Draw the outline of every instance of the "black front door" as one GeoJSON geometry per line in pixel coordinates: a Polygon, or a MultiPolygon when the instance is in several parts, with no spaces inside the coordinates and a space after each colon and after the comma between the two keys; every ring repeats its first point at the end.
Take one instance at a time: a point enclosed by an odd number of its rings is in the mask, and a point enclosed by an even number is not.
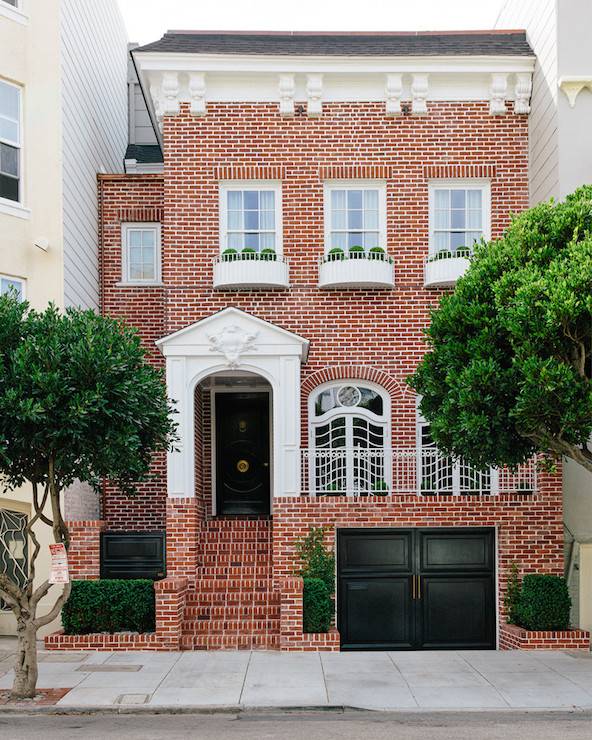
{"type": "Polygon", "coordinates": [[[343,649],[495,649],[494,546],[494,531],[490,529],[454,529],[432,528],[430,529],[340,530],[338,540],[338,623],[343,649]]]}
{"type": "Polygon", "coordinates": [[[219,393],[215,395],[216,403],[216,480],[217,512],[222,515],[255,514],[269,514],[270,496],[270,454],[269,395],[265,393],[219,393]]]}

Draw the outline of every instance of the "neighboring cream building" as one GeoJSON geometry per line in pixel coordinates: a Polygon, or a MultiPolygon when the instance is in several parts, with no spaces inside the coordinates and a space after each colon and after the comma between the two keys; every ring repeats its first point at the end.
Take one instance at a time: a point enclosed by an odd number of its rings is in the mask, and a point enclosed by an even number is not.
{"type": "MultiPolygon", "coordinates": [[[[116,0],[0,0],[0,291],[14,288],[36,308],[42,309],[51,301],[61,306],[99,307],[96,173],[122,171],[127,137],[127,36],[116,0]]],[[[26,549],[21,530],[31,509],[29,490],[0,495],[0,568],[14,568],[23,575],[26,571],[26,549]]],[[[66,496],[66,514],[70,519],[95,515],[96,499],[78,486],[66,496]]],[[[38,562],[39,580],[47,576],[50,529],[42,524],[37,533],[43,549],[38,562]]],[[[0,635],[15,631],[12,612],[0,609],[0,635]]]]}
{"type": "MultiPolygon", "coordinates": [[[[530,199],[533,204],[552,198],[561,199],[582,184],[592,184],[592,55],[590,51],[590,30],[592,26],[592,2],[588,0],[506,0],[496,24],[500,28],[525,28],[531,45],[537,56],[533,85],[530,120],[530,199]]],[[[567,549],[566,556],[566,569],[573,601],[573,622],[583,628],[592,629],[592,475],[574,461],[566,461],[564,469],[564,505],[567,549]]]]}

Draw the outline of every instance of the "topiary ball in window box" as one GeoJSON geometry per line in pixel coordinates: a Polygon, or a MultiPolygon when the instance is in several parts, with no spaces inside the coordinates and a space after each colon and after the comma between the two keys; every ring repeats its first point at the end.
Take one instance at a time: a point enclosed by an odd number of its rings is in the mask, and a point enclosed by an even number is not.
{"type": "Polygon", "coordinates": [[[260,253],[260,259],[264,261],[277,261],[277,255],[274,249],[270,248],[264,248],[260,253]]]}
{"type": "Polygon", "coordinates": [[[515,623],[519,626],[532,631],[562,631],[569,628],[571,602],[565,578],[556,575],[530,574],[523,577],[521,590],[514,611],[515,623]]]}
{"type": "Polygon", "coordinates": [[[364,247],[360,245],[354,245],[349,248],[349,257],[355,259],[366,258],[366,253],[364,247]]]}
{"type": "Polygon", "coordinates": [[[331,249],[328,253],[327,257],[327,261],[336,261],[345,259],[345,254],[343,249],[339,247],[336,247],[331,249]]]}

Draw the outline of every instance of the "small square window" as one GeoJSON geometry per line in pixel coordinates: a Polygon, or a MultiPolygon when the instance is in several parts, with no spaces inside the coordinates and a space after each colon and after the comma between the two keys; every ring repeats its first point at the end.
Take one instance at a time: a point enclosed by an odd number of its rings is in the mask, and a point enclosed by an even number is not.
{"type": "Polygon", "coordinates": [[[19,278],[5,275],[0,275],[0,294],[10,294],[15,295],[20,300],[24,300],[25,296],[25,281],[19,278]]]}
{"type": "Polygon", "coordinates": [[[160,282],[161,276],[160,254],[161,248],[160,224],[148,223],[130,223],[122,225],[122,278],[124,283],[151,284],[160,282]]]}

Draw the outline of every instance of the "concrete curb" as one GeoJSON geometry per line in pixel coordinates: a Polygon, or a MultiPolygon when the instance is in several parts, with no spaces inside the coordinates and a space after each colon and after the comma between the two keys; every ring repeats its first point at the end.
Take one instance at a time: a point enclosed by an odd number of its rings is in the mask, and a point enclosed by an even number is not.
{"type": "Polygon", "coordinates": [[[148,714],[157,715],[163,714],[176,715],[217,715],[315,713],[313,712],[339,714],[354,713],[358,714],[369,713],[408,715],[440,714],[444,715],[457,714],[549,714],[589,714],[592,720],[592,707],[565,707],[551,708],[545,707],[535,708],[531,707],[481,708],[400,708],[370,709],[345,705],[279,706],[257,707],[232,705],[226,706],[219,705],[198,707],[189,705],[170,705],[156,706],[146,705],[124,706],[63,706],[50,705],[28,707],[0,706],[0,717],[4,715],[22,716],[37,715],[140,715],[148,714]]]}

